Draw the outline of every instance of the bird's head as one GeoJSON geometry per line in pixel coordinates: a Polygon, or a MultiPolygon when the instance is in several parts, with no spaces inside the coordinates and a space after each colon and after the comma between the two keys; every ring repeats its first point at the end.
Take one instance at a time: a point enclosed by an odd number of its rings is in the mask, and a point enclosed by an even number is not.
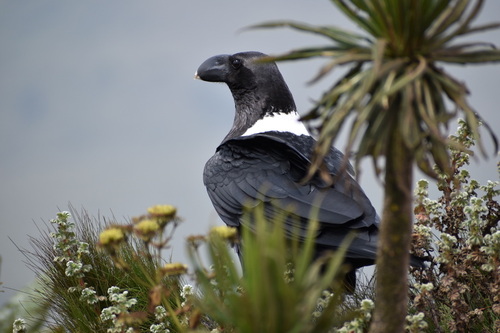
{"type": "Polygon", "coordinates": [[[257,107],[265,113],[272,112],[272,110],[283,112],[295,111],[295,104],[292,96],[275,62],[265,61],[261,59],[267,56],[263,53],[251,51],[238,53],[231,55],[224,54],[211,57],[202,63],[195,74],[195,78],[210,82],[221,82],[226,83],[232,93],[235,100],[236,106],[257,107]]]}
{"type": "Polygon", "coordinates": [[[211,57],[202,63],[196,72],[195,77],[204,81],[215,82],[224,82],[231,88],[236,88],[240,87],[246,89],[254,89],[258,80],[265,80],[266,76],[269,80],[273,74],[279,72],[275,63],[258,61],[265,57],[265,54],[258,52],[242,52],[231,55],[224,54],[211,57]]]}

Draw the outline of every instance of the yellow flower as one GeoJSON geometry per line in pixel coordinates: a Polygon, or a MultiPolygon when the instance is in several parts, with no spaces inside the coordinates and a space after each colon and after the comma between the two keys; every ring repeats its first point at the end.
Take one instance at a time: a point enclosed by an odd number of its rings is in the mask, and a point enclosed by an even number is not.
{"type": "Polygon", "coordinates": [[[186,240],[188,243],[189,244],[195,248],[197,248],[206,241],[206,237],[203,235],[191,235],[186,238],[186,240]]]}
{"type": "Polygon", "coordinates": [[[188,268],[187,265],[180,263],[169,263],[164,265],[165,266],[161,268],[161,272],[165,275],[172,276],[184,274],[186,273],[188,268]]]}
{"type": "Polygon", "coordinates": [[[103,246],[113,245],[117,245],[125,239],[125,235],[122,229],[114,227],[105,230],[100,233],[99,240],[99,244],[103,246]]]}
{"type": "Polygon", "coordinates": [[[145,241],[149,241],[152,237],[154,237],[160,226],[156,220],[149,219],[145,219],[134,225],[134,230],[137,235],[142,239],[145,241]]]}
{"type": "Polygon", "coordinates": [[[232,227],[224,226],[216,226],[211,229],[210,234],[214,234],[223,239],[232,241],[236,241],[238,236],[238,232],[236,228],[232,227]]]}
{"type": "Polygon", "coordinates": [[[176,213],[176,209],[174,206],[170,205],[154,205],[156,206],[149,207],[148,210],[147,210],[151,217],[155,219],[162,228],[169,222],[173,220],[175,217],[176,213]]]}
{"type": "Polygon", "coordinates": [[[157,205],[150,207],[147,209],[148,213],[155,217],[160,217],[171,218],[175,217],[176,213],[176,207],[175,207],[171,205],[157,205]]]}

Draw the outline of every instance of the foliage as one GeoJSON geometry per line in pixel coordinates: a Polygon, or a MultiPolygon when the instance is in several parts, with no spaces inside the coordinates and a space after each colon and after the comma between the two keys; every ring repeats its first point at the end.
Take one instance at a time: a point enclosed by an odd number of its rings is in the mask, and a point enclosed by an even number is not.
{"type": "MultiPolygon", "coordinates": [[[[387,125],[394,121],[405,147],[414,153],[417,164],[422,171],[436,178],[436,173],[432,165],[436,163],[441,171],[449,171],[449,159],[447,147],[451,144],[460,149],[464,148],[454,141],[448,140],[446,130],[449,121],[460,111],[470,129],[471,135],[481,145],[478,128],[481,118],[467,102],[466,97],[468,91],[465,85],[437,65],[441,63],[464,64],[494,62],[500,61],[500,51],[493,45],[481,42],[460,42],[456,40],[478,32],[499,28],[500,22],[473,27],[472,23],[479,13],[484,1],[480,0],[407,0],[403,1],[385,0],[360,1],[356,0],[330,0],[337,8],[362,29],[362,34],[355,33],[333,26],[316,26],[290,21],[265,23],[255,27],[288,27],[328,38],[332,45],[299,49],[273,58],[271,60],[292,60],[319,57],[331,58],[313,81],[341,66],[349,66],[348,72],[329,89],[304,118],[305,120],[320,119],[316,129],[320,132],[316,149],[317,157],[311,174],[316,170],[346,121],[354,117],[349,133],[347,149],[356,151],[357,163],[365,156],[372,156],[375,166],[380,156],[388,156],[387,148],[391,139],[387,125]]],[[[496,144],[495,135],[490,131],[492,137],[496,144]]]]}
{"type": "MultiPolygon", "coordinates": [[[[275,226],[267,231],[262,214],[257,221],[258,234],[244,233],[242,238],[248,250],[244,256],[244,270],[249,273],[242,276],[236,268],[228,242],[240,242],[235,228],[216,227],[207,235],[196,235],[189,237],[188,244],[196,272],[190,276],[198,281],[197,288],[182,282],[190,277],[187,265],[180,263],[163,263],[160,251],[168,246],[179,219],[172,205],[169,215],[165,210],[157,214],[159,206],[148,209],[148,214],[133,219],[131,224],[121,225],[91,218],[86,212],[61,212],[51,221],[53,232],[43,232],[40,238],[31,237],[33,251],[22,250],[31,267],[40,278],[39,287],[32,292],[31,302],[44,305],[46,329],[55,332],[187,332],[219,330],[230,332],[278,331],[309,332],[324,331],[347,320],[366,325],[366,307],[355,313],[349,307],[338,308],[342,294],[340,283],[334,283],[335,277],[343,276],[342,250],[333,256],[328,256],[313,262],[312,256],[316,223],[312,223],[304,246],[299,246],[298,240],[288,243],[278,220],[270,224],[275,226]],[[201,259],[200,247],[206,247],[210,255],[212,270],[206,269],[201,259]]],[[[34,319],[29,317],[27,322],[19,317],[13,326],[19,332],[29,332],[35,327],[29,323],[34,319]]],[[[352,308],[358,307],[359,303],[353,303],[352,308]]]]}
{"type": "MultiPolygon", "coordinates": [[[[104,227],[101,219],[92,219],[84,210],[81,215],[72,210],[72,214],[65,212],[58,213],[57,218],[51,221],[54,231],[50,233],[44,232],[40,238],[31,237],[33,251],[23,250],[29,264],[39,278],[39,288],[34,291],[33,302],[44,304],[49,310],[46,324],[51,331],[64,332],[121,332],[130,327],[129,332],[160,324],[166,327],[171,326],[171,318],[158,319],[155,315],[155,308],[162,307],[171,311],[181,304],[177,276],[170,276],[164,271],[159,254],[164,244],[161,238],[140,239],[134,238],[129,242],[127,238],[134,234],[143,236],[142,231],[137,229],[135,224],[120,226],[108,223],[108,228],[121,231],[124,237],[99,237],[100,229],[104,227]],[[76,219],[77,223],[71,221],[71,215],[76,219]]],[[[168,216],[173,230],[179,220],[174,216],[168,216]]],[[[159,234],[164,234],[166,223],[159,234]]],[[[140,218],[137,223],[145,218],[140,218]]]]}
{"type": "Polygon", "coordinates": [[[342,284],[337,280],[343,276],[342,262],[348,239],[335,255],[313,261],[314,238],[318,225],[311,221],[305,244],[300,245],[297,239],[287,242],[284,229],[282,225],[283,221],[278,218],[272,223],[267,222],[262,211],[257,209],[248,214],[256,214],[255,234],[244,228],[241,240],[232,239],[233,242],[241,242],[246,247],[242,254],[243,277],[241,277],[229,252],[223,237],[217,232],[210,234],[208,240],[212,269],[207,269],[200,259],[197,246],[190,246],[190,252],[202,297],[195,302],[199,308],[217,323],[223,332],[325,332],[346,320],[351,312],[341,313],[338,308],[341,298],[342,284]]]}
{"type": "MultiPolygon", "coordinates": [[[[412,273],[415,283],[414,307],[425,314],[432,332],[497,332],[500,327],[500,206],[497,200],[500,193],[499,182],[489,182],[485,185],[481,185],[471,177],[465,167],[469,164],[470,155],[460,150],[451,149],[452,175],[441,174],[437,186],[442,195],[438,200],[428,199],[428,181],[420,180],[415,191],[416,201],[415,211],[416,219],[414,242],[414,248],[417,253],[430,259],[429,267],[421,271],[417,270],[412,273]]],[[[465,122],[460,121],[458,133],[451,138],[469,149],[474,143],[465,122]]]]}

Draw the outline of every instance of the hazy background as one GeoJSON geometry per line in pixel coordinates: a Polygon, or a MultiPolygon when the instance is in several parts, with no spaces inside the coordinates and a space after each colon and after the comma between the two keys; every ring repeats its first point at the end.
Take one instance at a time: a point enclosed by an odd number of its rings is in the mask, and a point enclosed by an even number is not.
{"type": "MultiPolygon", "coordinates": [[[[271,20],[290,19],[318,24],[332,24],[353,29],[328,1],[294,0],[224,1],[220,0],[164,1],[20,1],[0,0],[0,254],[2,258],[0,277],[6,292],[0,294],[0,305],[33,279],[33,274],[23,263],[24,259],[9,238],[20,247],[28,247],[27,235],[39,235],[34,222],[49,221],[60,210],[67,210],[69,201],[78,209],[84,207],[92,215],[115,216],[121,221],[144,212],[149,205],[164,203],[176,205],[185,222],[179,229],[173,248],[173,260],[184,260],[184,237],[189,234],[205,232],[210,225],[219,223],[202,184],[203,165],[232,125],[233,101],[226,86],[192,80],[195,70],[207,58],[215,54],[252,50],[277,54],[297,47],[326,44],[327,40],[285,29],[238,32],[242,27],[271,20]]],[[[470,101],[496,130],[499,126],[498,97],[500,93],[500,68],[497,64],[481,67],[449,68],[459,79],[467,82],[471,92],[470,101]]],[[[294,95],[300,112],[305,113],[333,79],[332,75],[313,87],[305,85],[323,62],[317,60],[278,64],[294,95]]],[[[377,209],[381,209],[382,190],[367,165],[360,181],[377,209]]],[[[497,180],[496,161],[494,157],[474,164],[474,175],[482,182],[488,179],[497,180]]],[[[500,2],[489,0],[480,16],[481,23],[498,20],[500,2]]],[[[475,35],[475,39],[500,44],[500,32],[475,35]]]]}

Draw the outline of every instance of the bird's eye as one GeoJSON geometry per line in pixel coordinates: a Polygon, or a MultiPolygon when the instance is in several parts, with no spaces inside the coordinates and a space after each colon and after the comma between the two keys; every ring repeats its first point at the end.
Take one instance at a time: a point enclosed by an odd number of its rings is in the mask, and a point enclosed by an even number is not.
{"type": "Polygon", "coordinates": [[[231,64],[234,69],[239,69],[242,65],[242,60],[241,60],[237,58],[233,58],[231,61],[231,64]]]}

